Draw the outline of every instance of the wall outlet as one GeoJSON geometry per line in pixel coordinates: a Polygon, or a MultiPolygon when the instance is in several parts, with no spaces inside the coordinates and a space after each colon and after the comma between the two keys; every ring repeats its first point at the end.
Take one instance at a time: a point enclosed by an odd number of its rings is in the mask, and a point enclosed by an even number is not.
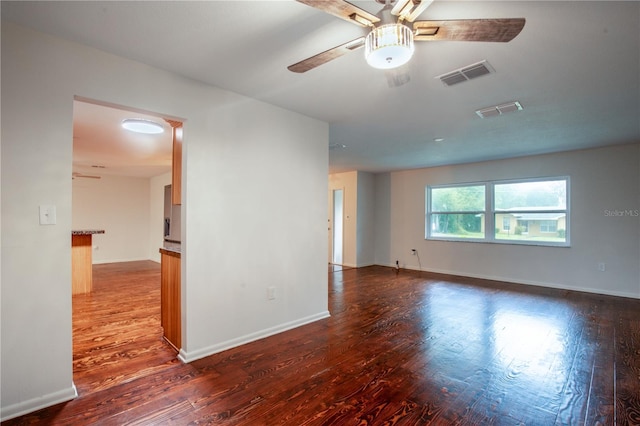
{"type": "Polygon", "coordinates": [[[276,287],[268,287],[267,290],[267,299],[270,300],[274,300],[276,297],[276,287]]]}
{"type": "Polygon", "coordinates": [[[606,266],[604,262],[599,262],[601,263],[598,263],[597,267],[599,271],[604,272],[606,270],[606,266]]]}

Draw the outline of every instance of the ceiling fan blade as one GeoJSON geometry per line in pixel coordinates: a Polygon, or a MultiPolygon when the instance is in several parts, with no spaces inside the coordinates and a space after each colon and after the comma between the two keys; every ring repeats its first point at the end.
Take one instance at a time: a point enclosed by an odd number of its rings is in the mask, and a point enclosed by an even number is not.
{"type": "Polygon", "coordinates": [[[97,179],[101,179],[101,176],[91,175],[87,175],[80,173],[73,173],[72,175],[72,179],[79,178],[84,178],[97,179]]]}
{"type": "Polygon", "coordinates": [[[358,49],[364,46],[365,37],[360,37],[353,40],[308,58],[304,60],[289,66],[288,69],[293,72],[299,73],[303,73],[339,57],[358,49]]]}
{"type": "Polygon", "coordinates": [[[365,27],[370,26],[380,21],[378,17],[352,4],[342,0],[296,0],[299,2],[348,21],[365,27]]]}
{"type": "Polygon", "coordinates": [[[391,13],[397,16],[402,20],[412,22],[430,6],[433,0],[397,0],[396,5],[392,8],[391,13]]]}
{"type": "Polygon", "coordinates": [[[413,23],[414,35],[414,40],[419,41],[473,41],[496,42],[509,42],[519,34],[525,25],[525,18],[508,18],[506,19],[477,19],[455,20],[427,21],[417,21],[413,23]]]}

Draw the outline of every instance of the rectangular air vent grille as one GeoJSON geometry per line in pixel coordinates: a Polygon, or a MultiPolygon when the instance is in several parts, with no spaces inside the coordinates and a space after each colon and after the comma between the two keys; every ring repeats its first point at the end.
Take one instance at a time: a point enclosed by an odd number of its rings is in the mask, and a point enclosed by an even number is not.
{"type": "Polygon", "coordinates": [[[475,111],[478,116],[482,118],[487,118],[495,116],[502,115],[508,113],[523,110],[522,106],[519,102],[515,101],[504,104],[496,106],[488,107],[475,111]]]}
{"type": "Polygon", "coordinates": [[[491,65],[485,60],[451,72],[435,77],[440,79],[445,86],[450,86],[476,78],[485,75],[495,72],[491,65]]]}

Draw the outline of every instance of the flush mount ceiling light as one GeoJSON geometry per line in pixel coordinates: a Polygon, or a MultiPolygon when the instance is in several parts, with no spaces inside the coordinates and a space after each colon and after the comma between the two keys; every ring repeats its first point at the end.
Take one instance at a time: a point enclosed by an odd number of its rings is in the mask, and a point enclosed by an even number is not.
{"type": "Polygon", "coordinates": [[[410,28],[402,24],[396,23],[394,24],[383,25],[373,29],[367,36],[365,40],[365,57],[368,64],[373,67],[379,69],[390,69],[398,67],[407,63],[413,55],[414,49],[413,34],[410,28]]]}
{"type": "Polygon", "coordinates": [[[128,130],[139,133],[150,134],[156,134],[163,133],[164,129],[162,125],[153,121],[144,119],[126,119],[122,121],[122,127],[128,130]]]}

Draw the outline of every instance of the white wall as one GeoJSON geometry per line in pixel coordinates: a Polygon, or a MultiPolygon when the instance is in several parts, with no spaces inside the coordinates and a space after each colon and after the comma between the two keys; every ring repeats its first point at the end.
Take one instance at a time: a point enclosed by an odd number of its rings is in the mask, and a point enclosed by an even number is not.
{"type": "Polygon", "coordinates": [[[3,419],[72,398],[75,394],[72,378],[71,277],[70,236],[72,225],[72,120],[74,95],[184,120],[183,183],[183,346],[180,357],[186,361],[327,316],[328,299],[326,265],[327,242],[325,222],[328,163],[328,124],[138,63],[3,22],[1,42],[2,65],[1,192],[2,199],[1,406],[3,419]],[[57,205],[57,225],[38,225],[38,206],[42,204],[57,205]],[[276,287],[277,298],[269,302],[265,294],[268,286],[276,287]]]}
{"type": "Polygon", "coordinates": [[[409,252],[413,248],[418,250],[423,270],[445,273],[632,297],[640,298],[640,217],[634,215],[610,216],[605,211],[640,210],[640,144],[629,145],[479,163],[396,172],[377,178],[377,236],[376,263],[392,266],[398,258],[402,267],[419,269],[418,259],[409,252]],[[437,241],[425,241],[425,187],[429,185],[531,177],[559,176],[570,175],[571,197],[571,248],[437,241]],[[606,271],[598,272],[597,265],[601,262],[606,263],[606,271]],[[388,216],[387,226],[381,219],[388,216]]]}
{"type": "Polygon", "coordinates": [[[172,174],[169,172],[165,174],[150,178],[150,194],[149,211],[148,215],[149,219],[149,231],[148,258],[153,261],[160,262],[160,257],[159,248],[164,246],[164,192],[165,186],[172,184],[172,174]]]}
{"type": "Polygon", "coordinates": [[[186,193],[186,222],[183,217],[183,261],[188,265],[182,279],[189,284],[182,306],[187,318],[183,323],[183,336],[187,336],[179,357],[190,360],[327,316],[328,310],[326,213],[327,209],[328,125],[278,108],[229,94],[227,100],[215,109],[201,111],[208,120],[188,121],[185,130],[185,146],[187,154],[187,186],[183,188],[183,201],[186,193]],[[190,143],[195,132],[207,135],[200,144],[190,143]],[[276,287],[276,300],[267,301],[267,287],[276,287]]]}
{"type": "Polygon", "coordinates": [[[144,178],[113,176],[104,176],[101,180],[76,178],[72,184],[72,229],[104,229],[106,233],[93,235],[93,264],[127,261],[148,260],[160,262],[159,248],[163,246],[164,240],[163,230],[164,222],[164,185],[171,185],[171,172],[148,179],[144,178]]]}
{"type": "MultiPolygon", "coordinates": [[[[92,237],[93,251],[93,264],[149,259],[150,221],[150,180],[146,178],[141,178],[114,176],[103,176],[101,180],[93,179],[75,178],[72,182],[72,229],[76,230],[87,229],[105,229],[105,234],[97,234],[92,237]]],[[[162,236],[162,226],[158,229],[162,236]]]]}
{"type": "Polygon", "coordinates": [[[357,229],[356,233],[357,239],[357,262],[358,268],[375,264],[375,235],[376,231],[375,224],[375,180],[373,174],[359,171],[357,175],[357,229]]]}

